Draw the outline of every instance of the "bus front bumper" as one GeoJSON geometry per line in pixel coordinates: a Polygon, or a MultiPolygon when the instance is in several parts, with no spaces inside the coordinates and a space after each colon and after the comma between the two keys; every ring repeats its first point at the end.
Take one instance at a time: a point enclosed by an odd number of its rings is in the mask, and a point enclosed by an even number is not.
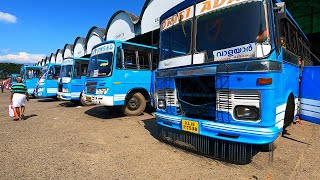
{"type": "Polygon", "coordinates": [[[190,121],[198,122],[198,134],[201,135],[213,138],[218,139],[236,142],[250,144],[258,144],[256,145],[267,144],[273,142],[278,136],[280,130],[277,126],[271,127],[258,127],[238,125],[233,124],[216,122],[205,120],[200,120],[185,118],[163,114],[156,113],[156,119],[158,125],[167,127],[183,131],[182,128],[182,119],[190,121]]]}
{"type": "Polygon", "coordinates": [[[71,93],[66,93],[59,92],[57,93],[57,97],[59,100],[63,100],[70,101],[71,99],[71,93]]]}
{"type": "Polygon", "coordinates": [[[68,101],[75,100],[80,100],[80,93],[82,92],[73,92],[69,93],[59,92],[57,94],[57,98],[60,100],[64,100],[68,101]]]}
{"type": "Polygon", "coordinates": [[[108,106],[113,106],[114,104],[114,100],[113,96],[98,95],[94,95],[93,97],[92,95],[92,101],[94,104],[108,106]]]}

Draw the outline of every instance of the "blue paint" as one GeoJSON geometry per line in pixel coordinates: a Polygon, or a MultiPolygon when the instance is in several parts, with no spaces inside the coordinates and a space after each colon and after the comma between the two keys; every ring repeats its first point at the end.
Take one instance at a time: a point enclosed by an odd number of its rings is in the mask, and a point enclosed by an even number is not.
{"type": "Polygon", "coordinates": [[[17,83],[16,78],[20,76],[20,74],[11,74],[10,78],[11,76],[11,83],[9,87],[10,87],[15,84],[17,83]]]}
{"type": "Polygon", "coordinates": [[[21,69],[20,74],[23,79],[23,84],[24,82],[27,87],[29,96],[30,95],[34,95],[34,90],[39,79],[40,78],[42,66],[22,66],[21,69]]]}
{"type": "Polygon", "coordinates": [[[120,41],[106,41],[95,46],[92,51],[96,53],[91,56],[88,71],[87,77],[85,81],[84,96],[88,103],[100,104],[107,106],[121,106],[125,105],[125,99],[129,93],[134,91],[145,92],[147,93],[149,97],[144,97],[151,100],[150,104],[154,104],[153,100],[154,84],[153,77],[154,79],[154,73],[151,67],[142,69],[132,68],[127,68],[133,66],[135,62],[129,62],[126,64],[122,57],[122,50],[125,49],[124,46],[139,51],[143,49],[151,53],[152,52],[156,53],[157,48],[140,44],[120,41]],[[95,51],[100,47],[105,46],[111,47],[110,44],[114,44],[114,49],[111,53],[109,48],[99,55],[100,50],[95,51]],[[108,65],[103,63],[107,61],[98,57],[110,58],[112,55],[112,59],[108,59],[108,65]],[[105,64],[99,66],[97,63],[105,64]],[[110,55],[106,56],[107,52],[110,55]],[[98,53],[98,56],[95,55],[98,53]]]}
{"type": "Polygon", "coordinates": [[[300,119],[308,121],[315,123],[320,124],[320,93],[319,95],[320,88],[320,84],[319,80],[320,74],[320,69],[317,65],[317,67],[304,67],[302,73],[301,85],[300,94],[301,98],[300,101],[301,105],[300,114],[300,119]]]}
{"type": "Polygon", "coordinates": [[[58,99],[72,101],[79,101],[80,99],[81,94],[84,88],[85,78],[86,80],[86,74],[88,67],[89,62],[89,58],[68,58],[64,60],[63,60],[60,73],[59,82],[59,86],[57,95],[58,99]],[[71,63],[66,64],[65,62],[71,60],[71,63]],[[68,72],[64,71],[66,70],[70,70],[68,72]]]}
{"type": "MultiPolygon", "coordinates": [[[[182,120],[196,121],[199,125],[199,134],[205,136],[230,141],[252,144],[266,144],[274,141],[283,128],[284,116],[288,99],[292,94],[295,101],[299,95],[299,68],[297,64],[288,63],[284,60],[294,62],[289,59],[284,59],[284,51],[280,48],[277,55],[274,39],[275,35],[273,31],[275,23],[272,21],[274,16],[273,11],[268,11],[268,16],[270,20],[268,25],[270,27],[270,38],[271,52],[266,56],[262,58],[251,58],[222,61],[212,61],[201,64],[191,65],[183,67],[175,67],[168,69],[157,70],[156,74],[160,74],[156,78],[156,91],[158,96],[158,100],[164,100],[158,94],[164,92],[177,92],[175,93],[177,103],[169,104],[164,108],[157,107],[156,116],[158,125],[182,131],[182,120]],[[214,90],[204,95],[216,99],[204,105],[200,104],[192,104],[192,98],[200,98],[205,89],[197,94],[192,92],[183,97],[179,91],[183,91],[186,89],[197,89],[196,86],[203,86],[206,90],[206,85],[211,83],[215,85],[214,90]],[[254,120],[250,120],[236,116],[235,106],[252,106],[259,109],[258,119],[254,120]],[[269,63],[274,62],[279,64],[276,70],[264,71],[265,62],[269,63]],[[194,108],[193,112],[184,109],[180,112],[179,107],[188,100],[194,108]],[[191,73],[195,68],[199,69],[211,68],[217,70],[210,73],[191,73]],[[208,84],[194,83],[186,81],[182,81],[183,78],[198,79],[203,78],[202,80],[208,84]],[[272,79],[272,84],[258,84],[258,78],[272,79]],[[262,62],[255,66],[256,70],[252,69],[247,62],[262,62]],[[223,67],[227,67],[228,71],[218,71],[223,67]],[[215,103],[216,105],[209,106],[210,103],[215,103]],[[238,67],[239,71],[235,71],[238,67]],[[208,77],[204,81],[204,77],[208,77]],[[208,83],[207,79],[211,79],[208,83]],[[231,66],[233,69],[228,69],[231,66]]],[[[203,0],[190,0],[185,1],[174,7],[162,15],[160,19],[161,22],[167,18],[203,0]]],[[[231,49],[217,51],[219,56],[231,56],[245,50],[250,52],[250,48],[226,47],[231,49]]],[[[173,94],[168,98],[164,101],[168,103],[173,94]]],[[[183,61],[183,55],[178,59],[183,61]]],[[[266,2],[271,6],[271,1],[266,2]]],[[[295,22],[290,15],[289,18],[295,22]]]]}
{"type": "Polygon", "coordinates": [[[38,81],[34,93],[37,98],[47,98],[49,97],[53,98],[57,96],[58,88],[58,79],[60,72],[61,64],[49,63],[45,65],[44,65],[42,69],[41,76],[38,81]]]}

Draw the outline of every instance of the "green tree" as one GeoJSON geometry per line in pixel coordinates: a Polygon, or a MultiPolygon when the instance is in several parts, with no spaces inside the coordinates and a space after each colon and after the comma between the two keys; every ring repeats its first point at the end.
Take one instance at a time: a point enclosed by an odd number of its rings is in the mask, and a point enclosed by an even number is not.
{"type": "Polygon", "coordinates": [[[22,65],[21,64],[7,63],[0,63],[0,79],[4,79],[11,75],[12,74],[18,74],[20,73],[20,69],[22,65]]]}

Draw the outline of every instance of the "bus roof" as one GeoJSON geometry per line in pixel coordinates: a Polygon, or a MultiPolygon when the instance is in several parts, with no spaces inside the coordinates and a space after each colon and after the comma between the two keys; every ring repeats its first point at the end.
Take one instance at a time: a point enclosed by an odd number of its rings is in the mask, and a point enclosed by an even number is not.
{"type": "Polygon", "coordinates": [[[111,43],[119,43],[133,45],[145,47],[155,49],[159,49],[156,47],[147,45],[135,43],[125,41],[115,40],[107,40],[109,41],[105,41],[98,44],[93,47],[93,49],[104,44],[111,43]]]}
{"type": "Polygon", "coordinates": [[[43,67],[41,66],[22,66],[22,68],[29,69],[29,68],[36,69],[41,69],[43,67]]]}
{"type": "Polygon", "coordinates": [[[61,64],[53,63],[48,63],[43,66],[61,66],[61,64]]]}
{"type": "Polygon", "coordinates": [[[63,61],[67,59],[81,60],[85,61],[89,61],[90,59],[91,58],[87,58],[73,57],[66,57],[68,58],[64,58],[63,61]]]}

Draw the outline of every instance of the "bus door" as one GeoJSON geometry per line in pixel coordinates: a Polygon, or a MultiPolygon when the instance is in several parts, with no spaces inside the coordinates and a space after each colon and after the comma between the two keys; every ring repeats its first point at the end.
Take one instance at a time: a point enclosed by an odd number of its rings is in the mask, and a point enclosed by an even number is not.
{"type": "Polygon", "coordinates": [[[315,123],[320,124],[320,82],[318,78],[319,76],[320,78],[320,67],[318,66],[305,66],[303,68],[301,80],[300,93],[300,110],[299,114],[301,119],[315,123]]]}

